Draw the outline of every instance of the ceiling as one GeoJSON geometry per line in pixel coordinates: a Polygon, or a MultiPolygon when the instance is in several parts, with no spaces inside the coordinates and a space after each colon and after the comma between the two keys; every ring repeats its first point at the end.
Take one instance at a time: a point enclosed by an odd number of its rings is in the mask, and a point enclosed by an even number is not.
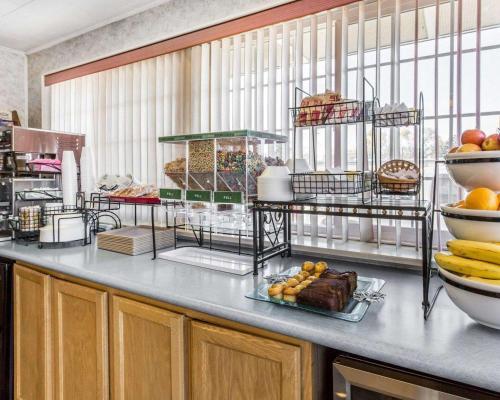
{"type": "Polygon", "coordinates": [[[29,53],[52,45],[91,30],[150,8],[170,0],[0,0],[0,46],[18,50],[29,53]]]}

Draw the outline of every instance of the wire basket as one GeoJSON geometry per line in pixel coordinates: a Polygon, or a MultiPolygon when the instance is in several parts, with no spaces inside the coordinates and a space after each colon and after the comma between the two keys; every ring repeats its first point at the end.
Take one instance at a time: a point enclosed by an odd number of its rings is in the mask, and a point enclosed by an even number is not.
{"type": "Polygon", "coordinates": [[[331,195],[335,194],[352,195],[370,191],[372,187],[372,173],[368,171],[363,172],[359,171],[336,173],[324,173],[312,172],[291,174],[292,185],[292,189],[295,194],[326,194],[331,195]]]}
{"type": "Polygon", "coordinates": [[[397,112],[379,113],[373,115],[373,122],[374,126],[378,128],[385,127],[397,127],[417,125],[420,124],[421,116],[420,110],[409,110],[407,111],[397,112]]]}
{"type": "Polygon", "coordinates": [[[380,194],[411,195],[415,195],[419,193],[420,187],[420,169],[413,163],[406,160],[392,160],[383,164],[377,171],[376,192],[380,194]],[[418,176],[415,178],[396,177],[390,176],[401,171],[412,172],[418,176]]]}
{"type": "Polygon", "coordinates": [[[292,116],[296,127],[302,127],[324,125],[329,125],[346,124],[362,122],[369,113],[371,108],[370,103],[366,103],[356,100],[345,100],[326,104],[300,106],[291,108],[292,116]]]}
{"type": "Polygon", "coordinates": [[[34,206],[19,207],[18,214],[15,218],[9,220],[9,223],[14,233],[14,237],[16,241],[25,242],[34,242],[38,240],[40,227],[42,226],[42,213],[41,208],[38,204],[34,206]]]}

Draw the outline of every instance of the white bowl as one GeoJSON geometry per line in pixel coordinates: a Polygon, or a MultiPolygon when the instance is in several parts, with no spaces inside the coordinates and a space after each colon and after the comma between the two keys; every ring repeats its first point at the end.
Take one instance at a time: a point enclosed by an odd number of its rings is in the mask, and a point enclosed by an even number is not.
{"type": "Polygon", "coordinates": [[[287,162],[286,164],[289,169],[291,172],[300,173],[310,172],[312,171],[308,163],[305,159],[295,159],[295,171],[293,171],[293,167],[294,163],[293,164],[293,159],[290,158],[287,162]]]}
{"type": "Polygon", "coordinates": [[[492,296],[498,296],[500,293],[490,285],[480,284],[489,288],[485,289],[484,287],[477,287],[477,282],[468,281],[455,274],[449,272],[439,267],[439,271],[443,284],[448,295],[454,304],[471,318],[479,323],[496,329],[500,329],[500,298],[492,296]]]}
{"type": "Polygon", "coordinates": [[[467,279],[464,277],[449,271],[440,267],[439,268],[441,274],[445,276],[445,277],[463,285],[468,287],[487,291],[493,293],[500,293],[500,285],[493,285],[485,283],[478,281],[474,281],[467,279]]]}
{"type": "Polygon", "coordinates": [[[278,178],[289,179],[290,169],[286,166],[267,166],[263,172],[259,177],[270,178],[278,178]]]}
{"type": "Polygon", "coordinates": [[[492,211],[474,210],[452,207],[449,205],[442,205],[441,210],[446,225],[450,233],[457,239],[470,240],[484,242],[500,242],[500,211],[492,211]]]}
{"type": "Polygon", "coordinates": [[[483,151],[479,152],[459,153],[446,154],[445,158],[445,162],[448,173],[455,183],[469,191],[475,188],[482,187],[486,187],[498,192],[500,189],[500,151],[483,151]]]}
{"type": "Polygon", "coordinates": [[[289,201],[293,200],[293,194],[291,186],[291,180],[288,174],[284,176],[264,176],[262,175],[257,178],[257,187],[258,199],[262,201],[289,201]]]}

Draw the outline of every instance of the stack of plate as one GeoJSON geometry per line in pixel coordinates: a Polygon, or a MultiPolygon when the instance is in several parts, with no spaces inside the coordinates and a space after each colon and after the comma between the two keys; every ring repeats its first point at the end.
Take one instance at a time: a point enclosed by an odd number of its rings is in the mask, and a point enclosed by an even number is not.
{"type": "MultiPolygon", "coordinates": [[[[136,255],[151,252],[153,251],[153,247],[152,228],[143,226],[126,227],[97,234],[97,248],[112,251],[130,255],[136,255]]],[[[159,249],[174,246],[173,230],[159,228],[155,230],[156,247],[159,249]]]]}

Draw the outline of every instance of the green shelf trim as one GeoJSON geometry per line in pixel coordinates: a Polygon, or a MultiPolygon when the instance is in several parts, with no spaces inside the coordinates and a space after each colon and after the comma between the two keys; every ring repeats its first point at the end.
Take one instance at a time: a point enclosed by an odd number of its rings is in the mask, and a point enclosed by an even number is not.
{"type": "Polygon", "coordinates": [[[228,138],[243,138],[245,137],[263,139],[272,142],[284,143],[288,142],[288,138],[286,136],[274,134],[266,132],[247,130],[235,130],[231,131],[210,132],[195,134],[187,134],[159,137],[159,143],[181,143],[196,140],[204,140],[228,138]]]}

